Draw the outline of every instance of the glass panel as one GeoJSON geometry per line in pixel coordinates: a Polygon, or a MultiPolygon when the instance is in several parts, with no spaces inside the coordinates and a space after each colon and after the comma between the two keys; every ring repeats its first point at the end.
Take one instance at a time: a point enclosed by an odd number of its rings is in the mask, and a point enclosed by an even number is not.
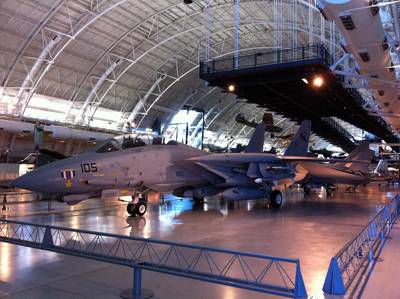
{"type": "Polygon", "coordinates": [[[105,153],[109,152],[118,151],[119,149],[119,143],[114,139],[110,139],[112,140],[107,141],[102,145],[100,145],[98,149],[95,150],[96,153],[105,153]]]}

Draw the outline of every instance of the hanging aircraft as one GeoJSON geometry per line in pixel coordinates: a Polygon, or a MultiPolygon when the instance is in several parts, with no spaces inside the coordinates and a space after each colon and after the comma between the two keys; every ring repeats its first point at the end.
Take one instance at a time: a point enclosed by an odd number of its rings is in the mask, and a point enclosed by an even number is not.
{"type": "Polygon", "coordinates": [[[372,179],[368,169],[374,155],[373,151],[369,149],[369,142],[363,141],[346,158],[340,162],[337,162],[333,164],[323,164],[305,161],[299,163],[303,167],[307,173],[304,179],[298,182],[303,188],[305,194],[309,193],[310,189],[324,187],[330,197],[336,188],[336,184],[354,185],[353,186],[368,184],[372,179]]]}
{"type": "Polygon", "coordinates": [[[147,196],[149,191],[156,191],[162,193],[172,193],[177,196],[188,197],[198,200],[206,196],[218,195],[227,200],[245,200],[263,198],[268,199],[274,208],[279,208],[283,201],[281,190],[302,179],[301,175],[297,170],[296,164],[301,161],[327,162],[327,160],[306,157],[311,130],[311,121],[303,121],[284,155],[278,155],[262,153],[267,123],[260,123],[256,128],[244,153],[214,154],[171,141],[165,144],[162,138],[145,134],[129,134],[110,139],[89,152],[45,165],[14,180],[12,185],[18,188],[31,190],[36,192],[61,196],[64,202],[74,204],[92,197],[112,198],[130,196],[131,200],[127,206],[127,212],[131,215],[144,215],[147,210],[147,196]]]}

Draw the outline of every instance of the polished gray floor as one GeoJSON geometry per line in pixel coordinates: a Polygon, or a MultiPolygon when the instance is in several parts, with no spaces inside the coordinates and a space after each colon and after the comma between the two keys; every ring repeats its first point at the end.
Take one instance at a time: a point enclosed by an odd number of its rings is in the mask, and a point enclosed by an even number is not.
{"type": "MultiPolygon", "coordinates": [[[[149,213],[144,217],[128,217],[125,211],[125,204],[117,201],[106,202],[96,199],[92,199],[71,208],[61,203],[53,203],[49,213],[47,203],[31,202],[30,195],[17,196],[8,200],[21,203],[8,205],[9,209],[1,214],[13,219],[136,236],[151,237],[267,254],[288,257],[299,258],[308,293],[316,298],[324,298],[321,289],[330,259],[352,236],[366,224],[370,216],[376,212],[377,207],[396,194],[395,188],[373,186],[358,189],[356,193],[338,192],[331,198],[326,198],[325,193],[318,190],[305,197],[302,192],[294,188],[285,193],[285,203],[279,211],[269,209],[265,203],[252,201],[230,204],[214,198],[207,199],[203,206],[194,206],[190,200],[167,197],[163,204],[152,198],[149,213]]],[[[29,248],[0,243],[0,297],[9,298],[119,298],[120,291],[132,286],[132,274],[130,269],[29,248]]],[[[228,299],[243,298],[268,298],[268,296],[242,290],[158,274],[144,273],[143,287],[153,290],[157,298],[224,298],[228,299]]]]}

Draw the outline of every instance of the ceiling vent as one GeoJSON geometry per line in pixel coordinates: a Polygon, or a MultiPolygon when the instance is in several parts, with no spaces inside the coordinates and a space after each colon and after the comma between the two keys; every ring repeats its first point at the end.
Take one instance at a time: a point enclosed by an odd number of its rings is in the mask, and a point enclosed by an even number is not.
{"type": "Polygon", "coordinates": [[[370,0],[369,2],[369,6],[372,6],[370,7],[372,15],[373,16],[374,16],[378,14],[379,13],[379,9],[378,2],[377,0],[370,0]]]}
{"type": "Polygon", "coordinates": [[[363,50],[365,51],[360,51],[359,54],[360,58],[365,62],[368,62],[370,59],[370,57],[367,50],[363,50]]]}
{"type": "Polygon", "coordinates": [[[391,66],[389,67],[389,71],[392,72],[394,72],[395,68],[393,62],[391,62],[391,66]]]}
{"type": "Polygon", "coordinates": [[[352,18],[350,14],[344,14],[346,15],[341,15],[340,18],[344,26],[347,30],[351,30],[355,29],[355,25],[352,18]]]}
{"type": "Polygon", "coordinates": [[[387,37],[385,36],[382,42],[382,47],[383,51],[386,51],[387,50],[389,46],[387,41],[387,37]]]}

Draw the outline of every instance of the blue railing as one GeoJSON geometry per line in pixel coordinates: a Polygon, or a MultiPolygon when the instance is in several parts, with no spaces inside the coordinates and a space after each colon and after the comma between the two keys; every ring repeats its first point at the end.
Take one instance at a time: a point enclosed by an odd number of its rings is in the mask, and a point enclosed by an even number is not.
{"type": "Polygon", "coordinates": [[[142,291],[141,284],[142,270],[146,270],[245,289],[280,296],[297,298],[307,296],[300,268],[300,263],[298,259],[283,258],[253,253],[249,253],[152,239],[141,238],[60,227],[7,220],[0,220],[0,241],[91,259],[126,266],[133,268],[134,277],[133,298],[140,298],[142,291]]]}
{"type": "Polygon", "coordinates": [[[212,60],[200,62],[200,75],[232,70],[237,69],[251,68],[269,65],[300,61],[304,61],[312,59],[319,59],[328,66],[333,65],[333,59],[328,50],[324,47],[323,43],[299,47],[264,51],[251,54],[245,54],[237,57],[233,56],[228,58],[220,58],[212,60]]]}
{"type": "Polygon", "coordinates": [[[351,289],[353,293],[357,292],[357,287],[363,278],[363,276],[368,269],[372,270],[376,260],[380,253],[393,225],[397,219],[400,196],[398,195],[384,205],[371,221],[331,259],[330,265],[324,282],[323,291],[326,293],[336,295],[345,295],[351,289]]]}

